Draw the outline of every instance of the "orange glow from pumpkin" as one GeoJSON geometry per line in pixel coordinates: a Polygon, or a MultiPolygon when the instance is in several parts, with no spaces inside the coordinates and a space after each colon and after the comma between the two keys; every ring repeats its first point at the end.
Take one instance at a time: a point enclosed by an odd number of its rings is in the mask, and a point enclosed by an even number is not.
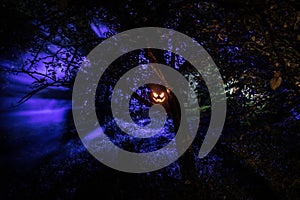
{"type": "Polygon", "coordinates": [[[155,92],[151,93],[153,94],[153,100],[158,103],[160,103],[164,102],[166,98],[164,92],[163,92],[159,94],[158,94],[155,92]]]}

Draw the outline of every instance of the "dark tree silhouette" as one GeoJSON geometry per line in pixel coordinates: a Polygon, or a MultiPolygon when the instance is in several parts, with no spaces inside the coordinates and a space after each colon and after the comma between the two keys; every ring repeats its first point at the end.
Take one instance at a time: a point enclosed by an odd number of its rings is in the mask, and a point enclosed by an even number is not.
{"type": "MultiPolygon", "coordinates": [[[[118,78],[127,68],[119,67],[121,62],[125,67],[142,63],[155,62],[168,64],[177,70],[190,81],[197,91],[202,120],[199,135],[189,150],[190,154],[178,160],[185,169],[186,183],[196,190],[208,191],[206,197],[211,199],[228,198],[233,199],[271,197],[282,199],[293,199],[299,197],[299,147],[300,91],[300,47],[300,14],[298,1],[268,0],[263,1],[221,0],[208,1],[180,0],[172,1],[148,0],[136,1],[126,0],[96,1],[64,0],[36,1],[32,0],[10,1],[6,0],[1,3],[0,52],[0,70],[3,80],[12,76],[27,76],[26,81],[30,83],[28,92],[20,97],[16,105],[24,103],[48,88],[59,87],[72,89],[75,76],[86,56],[94,47],[110,36],[132,28],[148,26],[157,26],[177,30],[197,40],[210,54],[219,68],[225,84],[228,107],[226,123],[222,136],[214,150],[208,157],[191,166],[195,161],[194,156],[197,152],[210,119],[210,102],[205,84],[201,76],[186,62],[178,55],[147,49],[140,50],[113,64],[107,74],[108,80],[104,78],[99,84],[106,88],[102,95],[106,97],[118,78]]],[[[198,198],[200,194],[191,190],[183,183],[163,177],[164,183],[160,183],[158,178],[152,178],[153,183],[150,187],[158,190],[155,194],[163,196],[160,192],[166,192],[172,197],[198,198]],[[172,195],[168,188],[171,184],[176,188],[183,188],[179,196],[172,195]]],[[[129,191],[125,175],[116,176],[108,172],[119,181],[117,187],[129,191]]],[[[148,105],[153,105],[135,92],[132,97],[148,105]]],[[[124,195],[121,197],[136,198],[134,194],[127,195],[122,192],[109,196],[124,195]]],[[[80,184],[84,194],[89,188],[83,184],[90,181],[86,180],[80,184]]],[[[148,179],[141,175],[134,178],[145,188],[139,178],[148,179]]],[[[97,182],[90,171],[89,177],[93,184],[97,182]]],[[[95,177],[102,177],[102,174],[97,172],[95,177]]],[[[176,108],[173,115],[178,118],[176,108]]],[[[75,184],[81,180],[73,178],[75,184]]],[[[61,196],[68,197],[68,191],[61,196]]],[[[164,79],[158,70],[157,75],[164,79]]],[[[64,178],[73,177],[71,173],[64,178]]],[[[2,81],[3,89],[6,83],[2,81]]],[[[50,189],[44,192],[51,193],[50,189]]],[[[72,168],[72,173],[77,170],[72,168]]],[[[142,188],[145,193],[151,195],[142,188]]]]}

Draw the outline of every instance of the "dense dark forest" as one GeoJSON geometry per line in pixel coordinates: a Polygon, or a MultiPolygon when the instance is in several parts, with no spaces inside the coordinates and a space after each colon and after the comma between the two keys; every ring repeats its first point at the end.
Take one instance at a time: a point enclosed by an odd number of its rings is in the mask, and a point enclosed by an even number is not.
{"type": "Polygon", "coordinates": [[[147,0],[135,1],[59,0],[41,1],[27,0],[13,1],[5,0],[1,2],[0,51],[0,87],[1,91],[0,118],[1,182],[0,199],[82,199],[92,195],[102,199],[298,199],[300,195],[299,159],[300,101],[300,2],[293,0],[227,0],[200,1],[190,0],[177,0],[171,1],[147,0]],[[173,93],[161,85],[146,85],[134,93],[129,104],[132,119],[138,124],[146,124],[150,121],[146,111],[157,102],[164,106],[168,114],[164,136],[151,140],[132,140],[120,132],[112,117],[110,109],[110,99],[114,86],[122,74],[140,64],[151,63],[161,63],[167,65],[181,73],[196,92],[198,100],[195,105],[200,108],[201,114],[200,124],[196,138],[186,153],[171,165],[157,171],[137,174],[121,172],[110,168],[95,159],[85,148],[79,138],[73,121],[72,110],[72,90],[76,75],[89,52],[106,39],[127,30],[142,27],[163,27],[181,32],[192,38],[204,47],[216,63],[225,85],[227,101],[227,113],[222,135],[213,150],[205,157],[200,159],[197,155],[210,121],[211,113],[211,105],[207,88],[200,74],[196,72],[190,64],[179,55],[156,49],[141,49],[124,55],[113,62],[99,82],[96,96],[97,116],[101,126],[115,143],[126,150],[135,152],[152,151],[160,148],[170,141],[178,129],[181,114],[177,100],[173,93]],[[121,142],[116,138],[122,138],[121,142]]]}

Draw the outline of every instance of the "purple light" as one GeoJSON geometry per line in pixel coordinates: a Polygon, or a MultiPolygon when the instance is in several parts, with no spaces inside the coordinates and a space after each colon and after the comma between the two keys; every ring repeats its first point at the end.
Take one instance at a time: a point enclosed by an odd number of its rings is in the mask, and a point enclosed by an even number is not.
{"type": "Polygon", "coordinates": [[[99,19],[95,18],[94,18],[90,24],[91,28],[95,34],[96,34],[98,38],[103,38],[103,39],[108,37],[109,34],[115,34],[115,32],[110,29],[106,24],[99,19]]]}
{"type": "MultiPolygon", "coordinates": [[[[29,167],[43,157],[55,153],[59,154],[58,152],[63,150],[61,142],[61,138],[63,133],[68,131],[66,124],[67,116],[70,111],[71,105],[71,100],[44,99],[40,98],[32,98],[24,104],[13,109],[10,109],[4,105],[0,105],[7,111],[0,114],[1,123],[6,126],[2,127],[4,130],[3,135],[10,139],[6,142],[10,143],[11,149],[8,153],[6,158],[8,163],[17,163],[21,166],[25,164],[27,168],[29,167]],[[4,127],[10,127],[8,129],[4,127]]],[[[4,97],[0,100],[6,102],[16,100],[16,98],[4,97]]]]}

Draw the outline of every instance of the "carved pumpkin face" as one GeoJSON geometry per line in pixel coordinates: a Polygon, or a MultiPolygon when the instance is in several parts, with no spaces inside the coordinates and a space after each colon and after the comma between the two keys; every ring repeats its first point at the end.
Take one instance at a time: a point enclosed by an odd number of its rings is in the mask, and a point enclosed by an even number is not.
{"type": "Polygon", "coordinates": [[[152,91],[152,98],[154,102],[159,103],[163,103],[166,99],[166,94],[164,92],[160,92],[152,91]]]}

